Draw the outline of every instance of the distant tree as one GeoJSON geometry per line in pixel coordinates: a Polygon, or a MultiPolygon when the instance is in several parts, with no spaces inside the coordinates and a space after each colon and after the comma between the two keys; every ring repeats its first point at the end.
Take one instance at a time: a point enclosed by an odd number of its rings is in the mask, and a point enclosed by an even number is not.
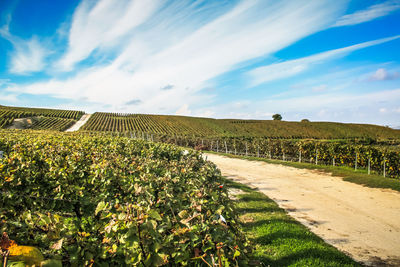
{"type": "Polygon", "coordinates": [[[272,116],[273,120],[280,120],[278,121],[282,120],[282,116],[279,114],[275,114],[272,116]]]}
{"type": "Polygon", "coordinates": [[[301,122],[311,122],[307,119],[302,119],[301,122]]]}

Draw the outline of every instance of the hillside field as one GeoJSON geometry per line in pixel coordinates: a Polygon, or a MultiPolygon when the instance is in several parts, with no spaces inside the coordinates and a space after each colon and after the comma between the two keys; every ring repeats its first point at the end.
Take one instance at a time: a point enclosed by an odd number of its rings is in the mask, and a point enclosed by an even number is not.
{"type": "Polygon", "coordinates": [[[0,104],[0,128],[28,129],[41,130],[50,130],[63,131],[75,123],[85,112],[79,111],[63,110],[53,109],[35,108],[17,107],[1,106],[0,104]],[[18,122],[16,123],[13,125],[14,122],[18,122]]]}
{"type": "Polygon", "coordinates": [[[342,139],[359,138],[382,139],[400,139],[400,131],[386,127],[376,125],[364,124],[350,124],[330,122],[298,122],[263,120],[212,119],[208,118],[167,115],[123,114],[104,113],[97,112],[93,114],[82,130],[93,131],[128,132],[141,132],[162,134],[169,135],[183,135],[203,137],[261,137],[293,139],[309,138],[318,139],[342,139]]]}

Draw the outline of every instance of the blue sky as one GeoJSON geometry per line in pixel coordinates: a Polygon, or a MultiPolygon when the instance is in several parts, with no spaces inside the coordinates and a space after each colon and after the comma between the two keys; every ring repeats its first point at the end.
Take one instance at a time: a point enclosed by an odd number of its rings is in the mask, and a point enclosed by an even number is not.
{"type": "Polygon", "coordinates": [[[7,105],[79,109],[87,112],[102,111],[131,113],[174,114],[226,118],[270,119],[273,113],[281,113],[284,119],[296,121],[306,118],[316,121],[356,122],[400,126],[400,0],[373,1],[369,0],[272,1],[262,0],[189,1],[141,0],[57,1],[3,0],[0,4],[0,104],[7,105]]]}

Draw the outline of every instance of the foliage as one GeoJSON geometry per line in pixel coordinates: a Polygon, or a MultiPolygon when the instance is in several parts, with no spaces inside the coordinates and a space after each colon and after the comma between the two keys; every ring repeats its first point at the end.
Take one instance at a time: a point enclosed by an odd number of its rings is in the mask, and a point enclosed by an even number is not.
{"type": "Polygon", "coordinates": [[[31,129],[38,130],[44,130],[49,129],[57,131],[63,131],[67,129],[76,123],[76,121],[72,119],[68,119],[53,117],[38,117],[40,118],[35,118],[33,124],[32,123],[31,129]]]}
{"type": "Polygon", "coordinates": [[[5,157],[0,162],[0,231],[4,231],[19,244],[39,247],[45,258],[61,259],[64,264],[76,266],[122,266],[126,265],[155,266],[168,264],[200,266],[213,261],[220,262],[223,266],[236,264],[239,256],[246,253],[246,241],[239,227],[232,203],[229,199],[220,174],[215,165],[206,161],[196,151],[185,151],[175,146],[107,136],[78,134],[56,134],[28,131],[2,131],[0,137],[0,150],[5,151],[5,157]]]}
{"type": "Polygon", "coordinates": [[[215,119],[180,116],[156,115],[134,114],[102,113],[94,113],[87,122],[81,129],[85,131],[130,133],[136,136],[150,134],[165,135],[171,137],[178,136],[193,137],[193,136],[206,138],[215,137],[254,137],[283,138],[288,139],[292,138],[299,139],[309,138],[318,139],[363,139],[367,138],[374,139],[387,139],[391,138],[400,140],[400,130],[396,130],[376,125],[358,124],[349,124],[329,122],[311,122],[307,123],[269,120],[253,120],[215,119]]]}
{"type": "Polygon", "coordinates": [[[172,143],[192,148],[199,147],[203,150],[207,150],[240,155],[245,155],[275,159],[308,162],[316,164],[320,164],[352,167],[363,168],[367,169],[369,164],[370,170],[380,174],[385,173],[385,177],[400,177],[400,149],[395,147],[391,148],[383,146],[374,146],[362,143],[358,143],[351,141],[335,141],[283,139],[261,138],[212,138],[208,139],[193,137],[183,137],[153,136],[153,139],[161,142],[172,143]]]}
{"type": "Polygon", "coordinates": [[[74,122],[79,119],[85,113],[81,111],[60,110],[50,109],[27,108],[17,107],[0,106],[0,128],[4,128],[10,125],[14,120],[18,118],[25,118],[40,117],[42,121],[47,120],[48,122],[51,121],[54,123],[47,123],[46,128],[42,126],[38,128],[43,129],[64,130],[67,123],[70,125],[71,121],[74,122]],[[61,121],[64,123],[64,127],[60,127],[61,121]],[[43,120],[43,117],[48,118],[43,120]],[[49,119],[53,117],[53,120],[49,119]],[[61,119],[66,119],[62,121],[61,119]]]}
{"type": "Polygon", "coordinates": [[[281,121],[282,120],[282,116],[279,114],[275,114],[272,116],[273,120],[276,120],[281,121]]]}

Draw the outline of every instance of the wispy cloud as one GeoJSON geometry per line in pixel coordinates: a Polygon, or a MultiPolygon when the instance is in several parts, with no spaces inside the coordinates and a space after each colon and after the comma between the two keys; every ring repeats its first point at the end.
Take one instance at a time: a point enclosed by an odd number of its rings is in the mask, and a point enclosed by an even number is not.
{"type": "Polygon", "coordinates": [[[127,105],[137,105],[141,103],[142,101],[139,99],[135,99],[131,100],[125,103],[127,105]]]}
{"type": "Polygon", "coordinates": [[[67,79],[55,79],[45,82],[14,86],[11,90],[36,94],[48,94],[62,98],[74,98],[78,95],[93,103],[111,104],[111,109],[119,108],[125,105],[127,99],[142,99],[140,104],[126,108],[129,112],[134,108],[143,112],[174,112],[185,104],[190,108],[199,103],[209,102],[214,96],[201,91],[209,80],[235,68],[238,64],[260,57],[270,55],[302,38],[330,26],[343,9],[347,1],[268,1],[254,0],[233,2],[229,1],[206,2],[174,1],[172,5],[159,7],[159,2],[153,0],[144,11],[139,2],[128,6],[126,0],[111,8],[109,1],[103,0],[94,5],[86,1],[82,3],[74,14],[69,36],[69,48],[59,63],[67,69],[90,55],[93,51],[110,47],[110,54],[118,52],[117,57],[108,64],[80,70],[78,74],[67,79]],[[161,90],[167,85],[174,85],[170,90],[161,90]],[[138,14],[137,18],[131,20],[123,18],[132,16],[138,14]],[[213,8],[220,4],[223,8],[213,8]],[[131,10],[128,16],[127,10],[131,10]]]}
{"type": "Polygon", "coordinates": [[[379,81],[392,80],[400,78],[400,73],[398,72],[390,72],[388,71],[384,68],[379,68],[373,74],[369,76],[368,80],[371,81],[379,81]]]}
{"type": "Polygon", "coordinates": [[[354,25],[373,20],[377,18],[385,16],[395,11],[400,9],[400,1],[396,0],[390,0],[392,1],[387,1],[383,3],[370,6],[364,10],[360,10],[354,13],[345,15],[340,18],[333,26],[336,27],[343,26],[354,25]]]}
{"type": "Polygon", "coordinates": [[[11,34],[9,30],[9,24],[11,20],[10,18],[7,24],[0,28],[0,36],[12,43],[14,47],[14,51],[11,52],[10,56],[11,58],[9,72],[17,74],[24,75],[43,70],[46,65],[45,60],[50,53],[41,43],[37,37],[35,36],[28,40],[24,40],[18,37],[11,34]]]}
{"type": "Polygon", "coordinates": [[[296,75],[307,70],[313,66],[326,62],[328,60],[337,58],[345,55],[351,52],[361,49],[391,41],[400,38],[400,35],[397,36],[389,37],[362,43],[342,48],[328,51],[306,57],[301,58],[282,62],[256,68],[248,72],[248,74],[251,79],[250,86],[255,86],[263,83],[285,78],[296,75]]]}
{"type": "Polygon", "coordinates": [[[119,44],[120,39],[128,34],[136,27],[140,25],[147,20],[160,5],[162,1],[156,0],[146,0],[148,1],[135,0],[131,1],[127,0],[102,0],[94,4],[92,1],[84,0],[78,7],[73,17],[72,25],[69,32],[68,45],[68,51],[57,64],[60,67],[64,70],[70,70],[78,62],[86,58],[96,49],[105,49],[119,44]]]}
{"type": "Polygon", "coordinates": [[[188,104],[185,104],[183,105],[177,110],[175,114],[178,115],[183,115],[188,116],[192,114],[191,110],[189,108],[188,104]]]}

